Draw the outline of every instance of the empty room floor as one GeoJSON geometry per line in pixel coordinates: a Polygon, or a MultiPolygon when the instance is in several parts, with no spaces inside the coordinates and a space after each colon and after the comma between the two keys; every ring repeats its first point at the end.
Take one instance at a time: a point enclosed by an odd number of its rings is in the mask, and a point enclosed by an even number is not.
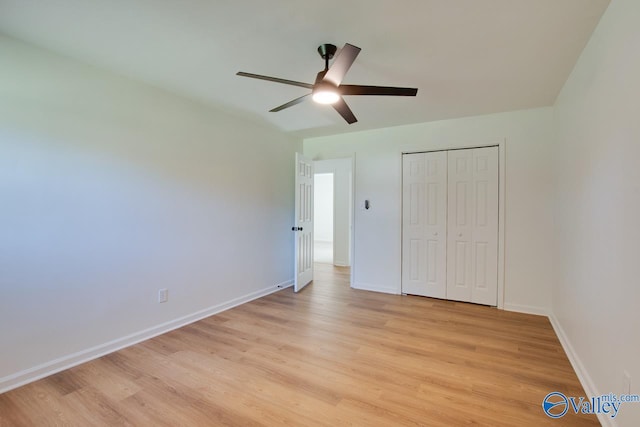
{"type": "Polygon", "coordinates": [[[568,414],[560,420],[552,420],[542,412],[541,401],[548,392],[557,391],[576,396],[585,395],[547,318],[502,311],[487,307],[409,296],[390,295],[350,289],[348,269],[318,263],[314,282],[297,295],[289,288],[101,358],[0,395],[0,426],[90,425],[217,426],[344,426],[453,426],[471,424],[492,426],[599,425],[595,417],[568,414]]]}

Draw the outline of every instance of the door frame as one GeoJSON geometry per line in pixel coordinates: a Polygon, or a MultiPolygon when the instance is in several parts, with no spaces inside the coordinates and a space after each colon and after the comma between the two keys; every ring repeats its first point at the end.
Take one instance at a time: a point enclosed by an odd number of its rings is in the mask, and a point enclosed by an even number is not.
{"type": "MultiPolygon", "coordinates": [[[[341,155],[337,155],[325,158],[326,157],[311,158],[312,162],[331,160],[350,160],[351,177],[350,188],[350,213],[349,217],[350,225],[349,253],[350,263],[350,287],[353,287],[355,272],[356,259],[355,256],[355,217],[356,201],[355,194],[356,170],[355,172],[356,164],[356,153],[352,152],[341,155]]],[[[335,195],[335,180],[334,182],[334,197],[335,195]]]]}
{"type": "MultiPolygon", "coordinates": [[[[504,310],[505,270],[505,205],[506,183],[506,138],[501,138],[488,141],[481,143],[477,141],[435,142],[416,144],[404,144],[398,147],[398,166],[400,170],[400,187],[398,191],[400,209],[401,213],[398,226],[400,231],[400,265],[402,265],[402,228],[403,194],[402,190],[403,182],[402,176],[403,160],[403,155],[408,154],[478,148],[498,146],[498,154],[498,273],[497,296],[497,308],[504,310]]],[[[400,268],[400,277],[398,283],[397,293],[402,295],[402,268],[400,268]]]]}

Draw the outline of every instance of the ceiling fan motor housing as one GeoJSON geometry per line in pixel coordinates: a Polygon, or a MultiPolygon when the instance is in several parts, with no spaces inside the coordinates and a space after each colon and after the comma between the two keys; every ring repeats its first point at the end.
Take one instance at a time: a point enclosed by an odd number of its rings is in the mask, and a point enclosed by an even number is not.
{"type": "Polygon", "coordinates": [[[332,59],[335,54],[337,50],[336,46],[332,44],[323,44],[318,47],[318,52],[322,58],[322,59],[327,60],[328,60],[332,59]]]}

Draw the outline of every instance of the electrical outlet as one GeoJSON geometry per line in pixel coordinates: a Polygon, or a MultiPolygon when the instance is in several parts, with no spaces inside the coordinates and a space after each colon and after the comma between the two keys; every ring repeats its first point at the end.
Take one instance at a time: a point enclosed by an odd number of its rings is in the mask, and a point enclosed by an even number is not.
{"type": "Polygon", "coordinates": [[[623,393],[626,394],[631,394],[631,376],[627,371],[623,371],[623,393]]]}
{"type": "Polygon", "coordinates": [[[166,289],[162,289],[158,290],[158,303],[163,303],[168,301],[168,289],[164,288],[166,289]]]}

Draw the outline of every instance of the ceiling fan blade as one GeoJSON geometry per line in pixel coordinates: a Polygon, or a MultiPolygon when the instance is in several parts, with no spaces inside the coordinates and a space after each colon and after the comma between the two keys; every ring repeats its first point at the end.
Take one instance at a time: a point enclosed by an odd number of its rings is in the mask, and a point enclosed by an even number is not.
{"type": "Polygon", "coordinates": [[[278,83],[296,86],[311,89],[313,88],[313,85],[311,84],[300,82],[284,79],[273,77],[255,74],[243,72],[239,72],[235,75],[246,77],[264,80],[278,83]]]}
{"type": "Polygon", "coordinates": [[[337,112],[346,120],[348,124],[351,124],[357,122],[357,120],[355,116],[345,101],[341,96],[338,102],[331,104],[337,112]]]}
{"type": "Polygon", "coordinates": [[[323,80],[328,81],[337,86],[340,85],[346,74],[354,62],[361,50],[360,48],[347,43],[340,51],[337,55],[333,63],[325,75],[323,80]]]}
{"type": "Polygon", "coordinates": [[[305,100],[305,98],[311,95],[310,93],[302,96],[286,103],[277,107],[273,108],[270,112],[277,112],[290,107],[298,104],[305,100]]]}
{"type": "Polygon", "coordinates": [[[418,89],[416,88],[393,87],[373,86],[351,85],[341,85],[338,89],[341,95],[364,95],[397,96],[416,96],[418,89]]]}

